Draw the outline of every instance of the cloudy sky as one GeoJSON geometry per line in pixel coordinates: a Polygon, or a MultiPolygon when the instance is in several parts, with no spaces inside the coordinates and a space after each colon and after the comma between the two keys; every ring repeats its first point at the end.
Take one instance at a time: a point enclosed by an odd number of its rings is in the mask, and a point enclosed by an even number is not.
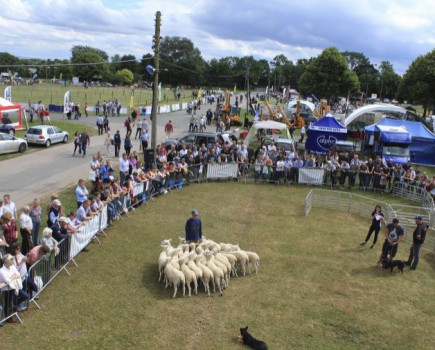
{"type": "Polygon", "coordinates": [[[425,54],[435,48],[435,11],[434,0],[304,0],[236,0],[195,0],[117,0],[0,0],[0,22],[1,42],[0,51],[5,51],[20,57],[49,58],[69,58],[72,45],[89,45],[106,51],[111,56],[117,53],[121,55],[131,53],[138,57],[151,52],[151,39],[154,32],[155,13],[159,10],[162,14],[161,36],[182,36],[191,39],[206,60],[217,57],[253,55],[257,59],[263,58],[269,60],[282,53],[292,60],[316,56],[326,47],[335,46],[341,51],[363,52],[373,63],[379,63],[383,60],[389,60],[399,74],[403,74],[411,62],[420,55],[425,54]]]}

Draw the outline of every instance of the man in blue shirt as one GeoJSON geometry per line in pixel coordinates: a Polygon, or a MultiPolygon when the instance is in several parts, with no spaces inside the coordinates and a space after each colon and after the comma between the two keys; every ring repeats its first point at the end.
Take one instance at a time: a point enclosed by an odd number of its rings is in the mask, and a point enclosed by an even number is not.
{"type": "Polygon", "coordinates": [[[78,181],[78,185],[75,191],[77,200],[77,207],[80,208],[80,207],[85,200],[87,199],[88,191],[85,186],[85,182],[82,178],[78,181]]]}
{"type": "Polygon", "coordinates": [[[195,208],[192,211],[192,217],[187,220],[185,228],[186,236],[186,241],[189,243],[197,243],[201,238],[202,240],[202,228],[201,221],[198,217],[198,212],[195,208]]]}

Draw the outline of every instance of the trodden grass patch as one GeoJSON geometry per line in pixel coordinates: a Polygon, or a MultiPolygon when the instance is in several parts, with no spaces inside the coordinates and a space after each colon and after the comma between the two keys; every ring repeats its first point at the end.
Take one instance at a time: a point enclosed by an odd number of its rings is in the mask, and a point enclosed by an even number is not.
{"type": "MultiPolygon", "coordinates": [[[[101,238],[102,244],[90,244],[90,253],[81,253],[77,258],[78,268],[70,266],[71,277],[63,274],[43,293],[39,302],[43,310],[38,310],[33,306],[23,314],[24,325],[5,326],[1,331],[1,343],[14,348],[26,347],[82,349],[86,348],[199,349],[246,349],[238,338],[239,328],[248,325],[251,333],[268,344],[270,349],[432,349],[434,342],[432,326],[435,322],[434,279],[434,255],[424,251],[418,271],[405,270],[404,274],[375,269],[375,265],[381,249],[382,237],[373,251],[358,244],[364,239],[370,223],[368,219],[328,210],[313,209],[306,218],[303,214],[303,203],[309,187],[257,186],[227,182],[195,185],[171,193],[132,212],[126,222],[119,221],[107,231],[109,238],[101,238]],[[161,250],[160,241],[171,237],[176,245],[192,208],[198,208],[202,220],[204,235],[218,242],[239,243],[242,249],[258,252],[261,259],[259,274],[231,278],[229,287],[221,298],[217,293],[208,298],[201,285],[198,296],[171,298],[173,290],[158,282],[157,260],[161,250]]],[[[398,259],[407,258],[409,245],[403,243],[398,250],[398,259]]]]}

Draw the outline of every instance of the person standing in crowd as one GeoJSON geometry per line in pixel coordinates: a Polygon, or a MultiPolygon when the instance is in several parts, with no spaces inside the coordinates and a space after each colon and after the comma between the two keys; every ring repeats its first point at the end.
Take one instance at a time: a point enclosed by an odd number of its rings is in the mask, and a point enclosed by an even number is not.
{"type": "Polygon", "coordinates": [[[145,130],[142,130],[142,132],[140,136],[140,143],[143,153],[148,147],[149,136],[148,134],[145,130]]]}
{"type": "Polygon", "coordinates": [[[85,182],[83,179],[79,179],[78,184],[75,191],[76,195],[77,203],[77,208],[81,208],[80,207],[87,198],[87,196],[89,193],[85,186],[85,182]]]}
{"type": "Polygon", "coordinates": [[[390,255],[390,261],[394,258],[396,254],[398,249],[398,245],[404,238],[404,232],[403,228],[399,224],[399,220],[395,217],[392,222],[386,226],[385,236],[386,238],[382,248],[382,252],[378,261],[378,267],[381,267],[382,262],[382,258],[388,258],[388,255],[390,255]]]}
{"type": "Polygon", "coordinates": [[[103,130],[104,118],[103,116],[98,116],[97,121],[96,119],[96,123],[98,130],[98,135],[102,135],[103,134],[103,130]]]}
{"type": "Polygon", "coordinates": [[[198,211],[194,208],[191,213],[192,214],[191,218],[188,219],[185,226],[186,240],[189,243],[196,243],[200,240],[202,239],[202,226],[201,221],[198,217],[198,211]]]}
{"type": "Polygon", "coordinates": [[[22,254],[26,255],[30,250],[33,247],[32,236],[33,225],[31,217],[29,216],[30,212],[30,207],[27,205],[25,205],[22,213],[20,216],[20,232],[22,239],[22,243],[21,250],[22,254]]]}
{"type": "MultiPolygon", "coordinates": [[[[22,279],[14,264],[14,257],[10,254],[6,254],[4,257],[4,264],[0,270],[0,285],[2,285],[2,290],[4,297],[4,312],[6,317],[9,317],[13,312],[13,301],[15,298],[15,293],[19,296],[17,301],[21,302],[28,298],[27,292],[21,293],[22,289],[18,289],[18,285],[15,281],[22,279]]],[[[12,323],[17,323],[18,321],[11,317],[5,322],[12,323]]],[[[16,311],[22,311],[21,307],[16,311]]]]}
{"type": "Polygon", "coordinates": [[[173,134],[173,126],[171,122],[171,121],[170,119],[168,123],[166,123],[165,128],[166,138],[169,139],[171,134],[172,132],[173,134]]]}
{"type": "Polygon", "coordinates": [[[119,156],[120,147],[122,142],[122,138],[118,129],[113,139],[114,143],[115,158],[118,158],[119,156]]]}
{"type": "Polygon", "coordinates": [[[370,247],[370,249],[373,249],[377,241],[378,235],[381,228],[381,224],[384,219],[384,215],[381,210],[381,206],[380,205],[376,205],[375,209],[372,213],[371,216],[372,222],[367,235],[365,241],[360,244],[360,245],[364,245],[369,241],[371,236],[374,231],[375,233],[373,243],[370,247]]]}
{"type": "Polygon", "coordinates": [[[16,222],[13,218],[11,212],[6,212],[1,216],[2,222],[3,234],[7,244],[11,244],[17,241],[18,237],[18,233],[17,229],[16,222]]]}
{"type": "Polygon", "coordinates": [[[3,198],[3,204],[0,209],[0,215],[1,217],[4,213],[9,212],[12,214],[12,219],[15,220],[17,219],[17,212],[15,203],[11,201],[10,196],[9,194],[5,194],[3,198]]]}
{"type": "Polygon", "coordinates": [[[86,101],[84,106],[85,116],[88,117],[88,104],[86,101]]]}
{"type": "Polygon", "coordinates": [[[131,124],[131,120],[129,116],[125,121],[124,124],[124,125],[126,129],[126,136],[131,136],[132,130],[131,124]]]}
{"type": "Polygon", "coordinates": [[[410,252],[409,257],[405,264],[409,266],[411,270],[416,270],[418,264],[421,247],[425,241],[426,233],[428,226],[423,222],[423,218],[420,216],[416,216],[415,221],[416,227],[413,233],[413,242],[410,248],[410,252]]]}
{"type": "Polygon", "coordinates": [[[84,128],[82,133],[81,134],[81,147],[83,155],[84,158],[86,154],[86,150],[87,146],[90,146],[90,138],[87,132],[86,128],[84,128]]]}
{"type": "Polygon", "coordinates": [[[107,134],[104,143],[105,146],[107,151],[107,156],[111,156],[112,143],[113,145],[114,143],[114,139],[112,139],[110,132],[107,132],[107,134]]]}
{"type": "Polygon", "coordinates": [[[61,202],[57,199],[56,199],[52,201],[52,204],[49,210],[48,215],[47,224],[49,228],[50,228],[57,223],[61,212],[61,202]]]}
{"type": "Polygon", "coordinates": [[[133,147],[133,145],[129,135],[128,134],[125,138],[124,143],[124,148],[125,152],[127,155],[128,157],[130,154],[130,152],[133,147]]]}
{"type": "Polygon", "coordinates": [[[299,141],[300,143],[304,143],[303,142],[305,136],[306,130],[305,131],[305,126],[302,126],[300,130],[300,135],[301,137],[299,141]]]}
{"type": "Polygon", "coordinates": [[[119,160],[120,181],[120,182],[122,186],[124,182],[126,177],[129,175],[129,162],[128,157],[126,153],[125,152],[119,160]]]}
{"type": "Polygon", "coordinates": [[[142,130],[145,131],[148,135],[149,125],[148,127],[148,122],[144,116],[142,123],[142,130]]]}
{"type": "Polygon", "coordinates": [[[32,241],[34,246],[38,245],[39,243],[39,234],[41,219],[41,208],[39,199],[35,198],[33,202],[32,208],[31,206],[30,208],[30,212],[29,214],[32,221],[32,241]]]}
{"type": "Polygon", "coordinates": [[[95,110],[96,116],[99,116],[100,114],[100,110],[101,106],[99,101],[98,100],[95,106],[95,110]]]}
{"type": "Polygon", "coordinates": [[[106,115],[103,120],[103,123],[104,133],[107,133],[110,129],[109,124],[109,120],[107,115],[106,115]]]}
{"type": "Polygon", "coordinates": [[[138,119],[136,124],[137,128],[135,136],[135,141],[139,135],[139,138],[142,132],[142,122],[140,118],[138,119]]]}
{"type": "Polygon", "coordinates": [[[81,154],[81,134],[77,131],[76,130],[74,137],[74,147],[73,156],[75,156],[76,152],[77,148],[78,149],[78,153],[81,154]]]}

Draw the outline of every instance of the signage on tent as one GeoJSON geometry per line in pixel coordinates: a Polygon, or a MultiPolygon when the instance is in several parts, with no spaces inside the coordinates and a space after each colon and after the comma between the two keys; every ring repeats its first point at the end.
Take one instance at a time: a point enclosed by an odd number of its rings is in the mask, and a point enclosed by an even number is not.
{"type": "Polygon", "coordinates": [[[331,135],[328,135],[327,137],[324,135],[322,135],[317,138],[317,142],[320,147],[325,150],[328,150],[334,146],[337,140],[337,138],[331,135]]]}

